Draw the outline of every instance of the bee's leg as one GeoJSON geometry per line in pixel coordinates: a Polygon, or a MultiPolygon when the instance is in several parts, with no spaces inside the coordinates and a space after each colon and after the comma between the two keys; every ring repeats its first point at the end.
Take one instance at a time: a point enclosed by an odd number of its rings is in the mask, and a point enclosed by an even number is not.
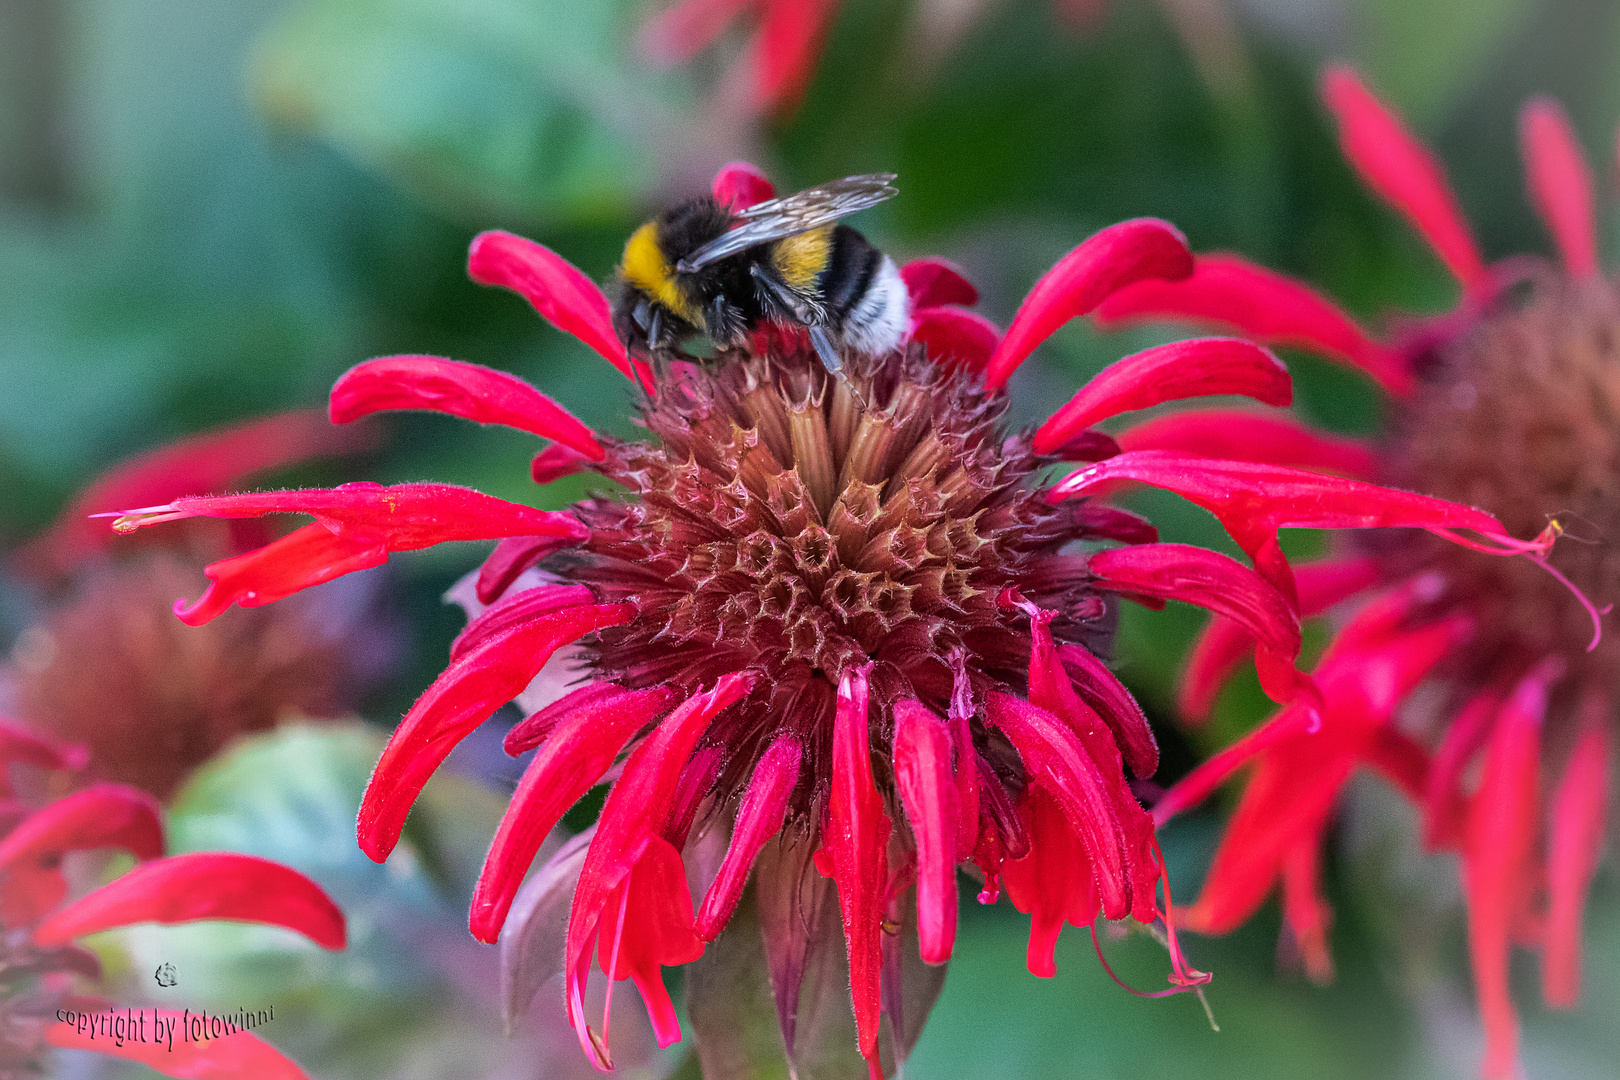
{"type": "Polygon", "coordinates": [[[663,385],[668,381],[670,368],[669,344],[664,340],[663,309],[655,306],[651,314],[648,330],[649,354],[653,364],[655,381],[655,388],[653,397],[655,401],[663,385]]]}
{"type": "Polygon", "coordinates": [[[844,385],[862,408],[867,408],[867,402],[845,372],[841,357],[824,328],[820,326],[811,325],[806,328],[812,343],[824,367],[840,382],[844,385]]]}

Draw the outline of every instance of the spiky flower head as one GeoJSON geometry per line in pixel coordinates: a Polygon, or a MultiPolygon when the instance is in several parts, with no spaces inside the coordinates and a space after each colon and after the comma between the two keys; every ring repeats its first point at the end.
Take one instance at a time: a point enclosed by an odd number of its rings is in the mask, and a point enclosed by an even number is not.
{"type": "MultiPolygon", "coordinates": [[[[492,844],[469,916],[475,937],[544,941],[530,926],[567,908],[565,948],[529,970],[566,972],[567,1009],[588,1055],[608,1069],[607,1035],[588,1026],[581,993],[593,956],[614,979],[634,978],[664,1044],[681,1035],[659,969],[697,960],[729,924],[753,875],[750,918],[791,1058],[810,1051],[795,1035],[803,978],[830,926],[840,927],[849,966],[855,1045],[874,1073],[897,1062],[916,1033],[939,979],[905,979],[908,957],[941,966],[954,946],[957,866],[974,866],[986,903],[1005,890],[1032,919],[1029,968],[1049,976],[1058,930],[1103,918],[1170,922],[1153,827],[1126,780],[1153,774],[1158,753],[1143,714],[1104,663],[1117,598],[1191,601],[1233,618],[1259,639],[1266,688],[1281,701],[1316,700],[1314,685],[1292,666],[1300,644],[1292,574],[1276,546],[1278,527],[1403,525],[1500,533],[1490,515],[1361,483],[1178,454],[1125,453],[1093,424],[1172,399],[1223,392],[1286,405],[1292,392],[1285,370],[1265,348],[1225,338],[1175,342],[1117,361],[1033,432],[1004,426],[1007,378],[1052,331],[1132,280],[1184,277],[1193,266],[1181,235],[1160,221],[1116,224],[1079,245],[1034,287],[1005,334],[967,309],[977,294],[949,264],[923,259],[904,268],[912,305],[910,342],[886,356],[845,356],[848,385],[830,379],[796,328],[771,326],[704,366],[681,365],[639,412],[650,438],[627,442],[592,432],[531,386],[501,372],[429,356],[389,357],[358,365],[333,388],[331,414],[340,423],[383,409],[429,409],[520,428],[555,441],[533,461],[537,481],[588,468],[623,488],[553,514],[443,485],[414,484],[187,499],[126,514],[119,529],[187,517],[309,512],[317,521],[260,550],[207,568],[212,585],[181,617],[204,622],[234,604],[260,605],[395,552],[455,539],[500,539],[476,580],[481,612],[452,647],[450,665],[404,719],[378,764],[359,814],[360,844],[376,860],[388,857],[421,785],[460,739],[523,691],[560,648],[588,672],[583,685],[522,720],[507,736],[512,753],[538,747],[492,844]],[[1259,567],[1186,545],[1157,543],[1152,525],[1099,499],[1122,478],[1167,487],[1216,510],[1259,567]],[[588,788],[612,781],[599,821],[518,890],[544,838],[588,788]],[[1064,460],[1095,463],[1045,487],[1046,468],[1064,460]],[[707,836],[725,851],[706,871],[696,850],[707,836]]],[[[646,387],[652,373],[613,339],[608,302],[586,276],[541,245],[493,232],[473,242],[471,275],[510,288],[646,387]]],[[[755,169],[723,169],[714,192],[728,206],[771,193],[755,169]]],[[[1170,935],[1174,990],[1198,985],[1170,935]]]]}
{"type": "MultiPolygon", "coordinates": [[[[1482,259],[1438,164],[1349,70],[1331,69],[1322,88],[1352,165],[1375,191],[1411,221],[1462,286],[1459,305],[1441,316],[1402,319],[1389,341],[1370,334],[1308,287],[1226,255],[1203,256],[1183,283],[1135,285],[1105,303],[1106,320],[1168,315],[1237,328],[1259,341],[1302,345],[1360,368],[1388,392],[1389,433],[1370,445],[1304,433],[1292,443],[1269,438],[1249,443],[1248,454],[1309,461],[1485,508],[1518,537],[1542,534],[1527,558],[1500,559],[1458,545],[1371,537],[1300,573],[1302,611],[1312,615],[1358,595],[1370,597],[1340,629],[1316,672],[1330,704],[1321,733],[1313,735],[1288,711],[1190,777],[1156,809],[1160,820],[1203,797],[1244,760],[1258,763],[1189,924],[1219,933],[1246,919],[1280,878],[1288,922],[1317,977],[1330,975],[1326,905],[1319,894],[1320,845],[1339,787],[1358,765],[1378,768],[1422,809],[1426,845],[1460,852],[1476,986],[1487,1037],[1484,1071],[1494,1078],[1517,1073],[1518,1024],[1506,980],[1512,940],[1541,945],[1547,1003],[1570,1008],[1578,998],[1580,925],[1585,894],[1601,854],[1620,670],[1620,643],[1601,635],[1600,617],[1620,598],[1620,293],[1598,268],[1591,176],[1561,109],[1546,99],[1527,104],[1520,122],[1530,193],[1562,256],[1560,265],[1521,255],[1490,266],[1482,259]],[[1438,690],[1439,709],[1412,694],[1423,683],[1438,690]],[[1557,782],[1545,796],[1540,790],[1544,755],[1557,782]]],[[[1219,685],[1246,652],[1245,632],[1217,619],[1196,648],[1183,693],[1184,712],[1205,717],[1219,685]]],[[[1153,438],[1181,444],[1228,437],[1218,420],[1190,412],[1161,425],[1153,438]]]]}

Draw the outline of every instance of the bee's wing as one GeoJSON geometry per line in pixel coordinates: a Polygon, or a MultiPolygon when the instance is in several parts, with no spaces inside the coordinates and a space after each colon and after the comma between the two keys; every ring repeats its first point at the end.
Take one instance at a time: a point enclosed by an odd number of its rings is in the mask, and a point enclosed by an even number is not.
{"type": "Polygon", "coordinates": [[[736,215],[743,223],[693,252],[677,264],[680,271],[689,273],[734,254],[765,243],[806,232],[882,202],[898,193],[892,183],[897,174],[877,173],[849,177],[805,190],[790,196],[769,200],[744,209],[736,215]]]}

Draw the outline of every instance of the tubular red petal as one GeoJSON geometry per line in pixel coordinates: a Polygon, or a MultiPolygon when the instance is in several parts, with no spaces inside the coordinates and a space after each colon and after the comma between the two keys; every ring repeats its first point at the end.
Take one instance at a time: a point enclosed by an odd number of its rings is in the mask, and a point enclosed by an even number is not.
{"type": "Polygon", "coordinates": [[[722,167],[715,176],[712,185],[712,192],[715,199],[735,213],[759,203],[772,199],[775,195],[775,187],[763,171],[750,163],[743,161],[733,161],[722,167]]]}
{"type": "Polygon", "coordinates": [[[101,475],[72,501],[48,531],[33,541],[20,553],[24,563],[52,573],[65,573],[83,559],[104,549],[110,538],[104,526],[90,516],[121,507],[161,504],[187,494],[222,491],[238,480],[313,458],[353,452],[373,443],[375,433],[334,427],[319,409],[286,413],[233,425],[179,441],[122,462],[101,475]]]}
{"type": "Polygon", "coordinates": [[[1312,835],[1293,841],[1284,852],[1281,869],[1284,917],[1296,941],[1303,959],[1306,973],[1312,982],[1323,985],[1333,981],[1334,965],[1326,933],[1332,920],[1332,911],[1321,891],[1321,837],[1312,835]]]}
{"type": "Polygon", "coordinates": [[[1211,618],[1195,640],[1187,655],[1177,691],[1178,714],[1183,721],[1197,725],[1208,720],[1221,689],[1243,661],[1251,656],[1255,647],[1255,636],[1243,625],[1231,619],[1217,615],[1211,618]]]}
{"type": "Polygon", "coordinates": [[[1055,947],[1064,922],[1080,928],[1093,922],[1100,913],[1093,870],[1087,850],[1057,802],[1042,787],[1029,787],[1019,809],[1031,841],[1026,857],[1002,861],[1001,870],[1009,899],[1017,910],[1032,916],[1026,961],[1030,973],[1041,978],[1055,977],[1055,947]]]}
{"type": "Polygon", "coordinates": [[[1529,910],[1539,818],[1538,782],[1541,728],[1550,683],[1558,669],[1546,662],[1521,681],[1499,713],[1487,752],[1481,784],[1469,807],[1463,863],[1463,881],[1469,916],[1469,944],[1478,1001],[1486,1032],[1487,1049],[1482,1071],[1489,1077],[1510,1077],[1517,1068],[1519,1023],[1509,990],[1509,953],[1512,940],[1529,910]]]}
{"type": "Polygon", "coordinates": [[[561,610],[590,605],[594,598],[590,589],[583,585],[549,584],[523,590],[497,601],[468,623],[465,629],[452,641],[450,659],[452,663],[488,642],[491,638],[503,634],[532,619],[561,610]]]}
{"type": "Polygon", "coordinates": [[[915,700],[903,699],[894,705],[895,729],[893,747],[896,786],[917,843],[917,892],[919,951],[925,964],[947,963],[953,949],[957,918],[956,866],[957,862],[958,796],[952,771],[952,741],[944,720],[915,700]]]}
{"type": "Polygon", "coordinates": [[[613,330],[611,304],[591,279],[558,254],[535,242],[504,231],[490,231],[478,235],[469,247],[468,275],[479,284],[504,287],[526,298],[541,316],[557,328],[578,338],[633,381],[637,378],[625,348],[613,330]]]}
{"type": "Polygon", "coordinates": [[[1117,436],[1120,451],[1166,450],[1204,457],[1250,461],[1327,471],[1361,479],[1374,475],[1378,468],[1376,452],[1362,440],[1320,432],[1290,418],[1243,410],[1192,410],[1158,417],[1129,429],[1117,436]]]}
{"type": "Polygon", "coordinates": [[[535,454],[531,462],[531,477],[534,483],[541,485],[548,484],[558,479],[584,471],[591,464],[591,459],[562,444],[554,444],[535,454]]]}
{"type": "Polygon", "coordinates": [[[1520,137],[1529,190],[1537,211],[1553,235],[1568,273],[1575,278],[1590,278],[1598,273],[1596,231],[1590,170],[1563,108],[1553,99],[1542,97],[1528,101],[1520,116],[1520,137]]]}
{"type": "Polygon", "coordinates": [[[1080,646],[1064,644],[1058,650],[1064,666],[1078,693],[1108,724],[1133,774],[1143,780],[1157,772],[1159,750],[1148,720],[1132,695],[1100,658],[1080,646]]]}
{"type": "Polygon", "coordinates": [[[1372,95],[1349,67],[1333,66],[1325,70],[1321,82],[1322,99],[1338,121],[1342,148],[1353,167],[1378,195],[1407,218],[1467,290],[1474,291],[1488,286],[1488,277],[1473,237],[1441,168],[1432,155],[1381,102],[1372,95]]]}
{"type": "Polygon", "coordinates": [[[563,443],[595,462],[604,459],[605,451],[588,427],[530,384],[516,376],[487,367],[432,356],[402,355],[379,358],[358,364],[338,379],[329,396],[329,414],[333,424],[344,424],[380,411],[421,410],[440,412],[487,424],[500,424],[563,443]]]}
{"type": "MultiPolygon", "coordinates": [[[[681,704],[632,751],[620,778],[611,788],[583,866],[569,918],[565,955],[567,1015],[586,1053],[601,1067],[607,1067],[604,1048],[588,1025],[583,1009],[584,983],[600,929],[617,938],[622,932],[602,922],[604,914],[630,900],[622,890],[639,860],[656,844],[669,845],[658,834],[668,817],[679,779],[696,743],[716,715],[747,694],[756,680],[750,672],[722,675],[712,690],[693,695],[681,704]]],[[[683,950],[695,942],[700,953],[703,943],[693,934],[675,943],[683,950]]],[[[690,894],[686,894],[685,929],[691,932],[690,894]]]]}
{"type": "Polygon", "coordinates": [[[1030,783],[1040,784],[1057,799],[1069,821],[1084,842],[1094,866],[1103,911],[1108,918],[1121,918],[1131,910],[1131,883],[1128,876],[1125,834],[1104,778],[1071,729],[1049,711],[1008,694],[994,692],[987,697],[986,722],[1004,732],[1022,757],[1030,783]]]}
{"type": "MultiPolygon", "coordinates": [[[[124,1039],[122,1045],[103,1034],[93,1034],[87,1025],[82,1032],[77,1023],[55,1022],[44,1029],[45,1041],[56,1048],[88,1052],[139,1063],[162,1075],[183,1080],[238,1080],[247,1076],[255,1080],[308,1080],[306,1074],[280,1051],[246,1030],[233,1030],[230,1034],[201,1039],[179,1038],[155,1042],[124,1039]]],[[[178,1010],[136,1010],[155,1015],[154,1024],[160,1018],[167,1030],[184,1031],[185,1012],[178,1010]]],[[[108,1007],[107,1013],[118,1012],[108,1007]]]]}
{"type": "Polygon", "coordinates": [[[526,688],[557,648],[604,627],[623,624],[635,616],[632,604],[610,604],[566,609],[517,626],[452,661],[403,718],[376,765],[359,809],[357,833],[361,848],[376,862],[385,861],[397,842],[410,809],[423,785],[453,748],[476,727],[526,688]]]}
{"type": "Polygon", "coordinates": [[[1116,290],[1139,280],[1154,278],[1178,280],[1191,274],[1194,262],[1181,233],[1168,223],[1156,219],[1144,218],[1122,222],[1100,231],[1073,249],[1039,280],[1026,297],[986,368],[985,385],[990,390],[999,389],[1028,355],[1065,322],[1090,311],[1116,290]]]}
{"type": "Polygon", "coordinates": [[[765,11],[748,59],[753,66],[756,111],[786,114],[795,108],[809,84],[821,52],[826,34],[838,8],[838,0],[765,0],[765,11]]]}
{"type": "Polygon", "coordinates": [[[1071,521],[1088,538],[1106,539],[1128,544],[1152,543],[1158,541],[1158,531],[1151,521],[1132,512],[1092,501],[1088,501],[1073,508],[1071,521]]]}
{"type": "Polygon", "coordinates": [[[522,573],[553,553],[576,542],[569,537],[559,536],[520,536],[501,539],[481,566],[476,584],[476,595],[479,602],[488,606],[498,600],[522,573]]]}
{"type": "Polygon", "coordinates": [[[9,765],[14,762],[24,762],[46,770],[78,771],[85,767],[89,758],[88,748],[80,745],[68,745],[33,730],[25,725],[0,717],[0,798],[9,794],[11,790],[9,765]]]}
{"type": "Polygon", "coordinates": [[[776,738],[755,767],[749,787],[740,804],[731,840],[717,875],[707,891],[697,916],[696,932],[705,941],[712,941],[724,928],[739,901],[755,860],[766,843],[780,831],[787,811],[789,798],[800,777],[803,752],[801,743],[790,735],[776,738]]]}
{"type": "MultiPolygon", "coordinates": [[[[602,934],[598,949],[598,963],[612,980],[632,978],[646,1005],[658,1046],[667,1047],[682,1039],[676,1010],[661,977],[661,966],[678,966],[700,958],[705,945],[694,933],[690,890],[679,853],[670,842],[656,835],[649,838],[644,854],[638,859],[621,888],[626,915],[621,924],[602,934]]],[[[605,1007],[602,1042],[605,1050],[609,1036],[610,998],[605,1007]]]]}
{"type": "Polygon", "coordinates": [[[452,485],[351,483],[336,488],[207,497],[183,497],[168,505],[127,512],[114,523],[115,530],[127,532],[157,522],[197,516],[248,518],[274,513],[307,513],[318,521],[257,550],[209,565],[204,572],[212,583],[200,599],[188,607],[177,605],[176,614],[190,625],[201,625],[236,603],[246,607],[266,604],[344,574],[382,564],[392,552],[412,550],[454,540],[491,539],[512,536],[551,536],[582,540],[589,535],[583,524],[569,514],[541,511],[452,485]]]}
{"type": "Polygon", "coordinates": [[[1049,453],[1083,429],[1115,415],[1189,397],[1220,394],[1241,394],[1278,407],[1292,402],[1292,383],[1285,367],[1268,349],[1236,338],[1203,338],[1169,343],[1128,356],[1106,367],[1035,432],[1033,445],[1037,452],[1049,453]]]}
{"type": "Polygon", "coordinates": [[[979,300],[978,291],[967,278],[959,266],[949,260],[931,257],[910,261],[900,268],[901,277],[906,285],[914,312],[946,305],[972,306],[979,300]]]}
{"type": "Polygon", "coordinates": [[[1116,440],[1111,436],[1095,429],[1088,429],[1080,432],[1052,451],[1052,456],[1064,461],[1083,461],[1088,462],[1100,460],[1113,456],[1121,452],[1121,448],[1116,440]]]}
{"type": "Polygon", "coordinates": [[[20,867],[54,868],[57,859],[67,851],[113,848],[126,850],[142,861],[160,857],[165,847],[160,805],[149,793],[122,785],[103,782],[57,800],[29,815],[0,841],[0,872],[20,867]]]}
{"type": "Polygon", "coordinates": [[[1424,747],[1415,740],[1399,731],[1386,727],[1375,730],[1364,750],[1364,757],[1367,763],[1378,770],[1412,802],[1419,803],[1426,789],[1429,769],[1429,756],[1424,747]]]}
{"type": "Polygon", "coordinates": [[[1427,775],[1423,805],[1423,844],[1431,851],[1457,844],[1463,811],[1462,776],[1469,763],[1489,739],[1506,692],[1506,686],[1491,685],[1475,694],[1451,719],[1427,775]]]}
{"type": "Polygon", "coordinates": [[[653,719],[672,707],[680,695],[671,686],[629,691],[603,683],[606,692],[592,695],[588,702],[563,714],[525,771],[494,836],[469,906],[469,928],[474,938],[491,944],[497,940],[517,891],[542,843],[569,808],[603,777],[630,737],[653,719]]]}
{"type": "Polygon", "coordinates": [[[594,708],[604,700],[626,692],[621,687],[609,682],[600,682],[586,685],[567,694],[521,720],[508,731],[503,747],[510,756],[517,756],[540,745],[554,727],[560,724],[576,710],[594,708]]]}
{"type": "Polygon", "coordinates": [[[867,670],[845,671],[839,686],[833,733],[833,773],[824,850],[829,859],[838,894],[848,956],[858,1046],[871,1067],[876,1069],[881,1001],[881,939],[888,871],[885,851],[891,827],[873,777],[869,744],[867,670]]]}
{"type": "Polygon", "coordinates": [[[957,362],[971,371],[980,371],[986,366],[1000,339],[1000,333],[993,323],[978,314],[953,307],[935,306],[916,312],[912,319],[911,340],[924,345],[927,357],[934,363],[957,362]]]}
{"type": "Polygon", "coordinates": [[[1217,460],[1161,450],[1126,452],[1075,472],[1049,490],[1048,497],[1053,503],[1118,480],[1131,480],[1170,490],[1210,511],[1255,563],[1257,571],[1291,600],[1296,596],[1292,572],[1277,545],[1276,530],[1281,527],[1324,528],[1419,527],[1455,541],[1449,530],[1468,529],[1506,541],[1501,525],[1491,514],[1447,501],[1352,480],[1266,464],[1217,460]]]}
{"type": "Polygon", "coordinates": [[[1190,545],[1159,543],[1124,547],[1095,552],[1088,565],[1104,587],[1124,593],[1177,600],[1203,607],[1235,621],[1273,649],[1290,657],[1297,654],[1301,640],[1299,623],[1293,607],[1276,589],[1249,568],[1224,555],[1190,545]]]}
{"type": "Polygon", "coordinates": [[[1367,334],[1346,312],[1301,282],[1227,254],[1197,255],[1192,276],[1180,282],[1148,280],[1122,288],[1099,304],[1095,318],[1104,329],[1156,317],[1185,319],[1200,325],[1233,330],[1266,345],[1303,347],[1360,369],[1397,396],[1410,391],[1413,377],[1391,349],[1367,334]]]}
{"type": "Polygon", "coordinates": [[[62,908],[38,926],[33,939],[41,945],[62,945],[79,936],[140,922],[178,923],[214,919],[251,922],[279,926],[299,932],[324,948],[337,951],[347,945],[344,914],[316,883],[289,867],[257,857],[235,853],[211,852],[178,855],[150,861],[62,908]]]}
{"type": "Polygon", "coordinates": [[[1554,799],[1547,870],[1549,900],[1544,950],[1544,998],[1551,1008],[1574,1008],[1578,1003],[1581,979],[1580,958],[1582,919],[1586,897],[1603,850],[1610,766],[1612,758],[1610,723],[1612,704],[1605,694],[1592,694],[1585,704],[1582,725],[1554,799]]]}

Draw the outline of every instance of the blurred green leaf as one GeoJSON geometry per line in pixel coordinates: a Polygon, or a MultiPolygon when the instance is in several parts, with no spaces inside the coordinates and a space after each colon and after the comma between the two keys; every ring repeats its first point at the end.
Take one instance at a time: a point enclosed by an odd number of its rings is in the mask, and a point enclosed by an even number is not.
{"type": "Polygon", "coordinates": [[[1358,56],[1377,92],[1419,128],[1435,123],[1459,102],[1492,54],[1507,46],[1508,39],[1537,6],[1537,0],[1426,0],[1422,4],[1404,0],[1353,0],[1348,6],[1358,18],[1358,56]]]}
{"type": "Polygon", "coordinates": [[[672,135],[689,92],[680,75],[654,76],[642,64],[629,62],[630,16],[641,7],[626,0],[607,3],[535,3],[509,0],[309,0],[292,8],[261,40],[250,75],[254,96],[269,116],[284,124],[317,133],[359,160],[483,223],[492,218],[552,225],[613,219],[643,200],[659,169],[655,146],[672,135]]]}

